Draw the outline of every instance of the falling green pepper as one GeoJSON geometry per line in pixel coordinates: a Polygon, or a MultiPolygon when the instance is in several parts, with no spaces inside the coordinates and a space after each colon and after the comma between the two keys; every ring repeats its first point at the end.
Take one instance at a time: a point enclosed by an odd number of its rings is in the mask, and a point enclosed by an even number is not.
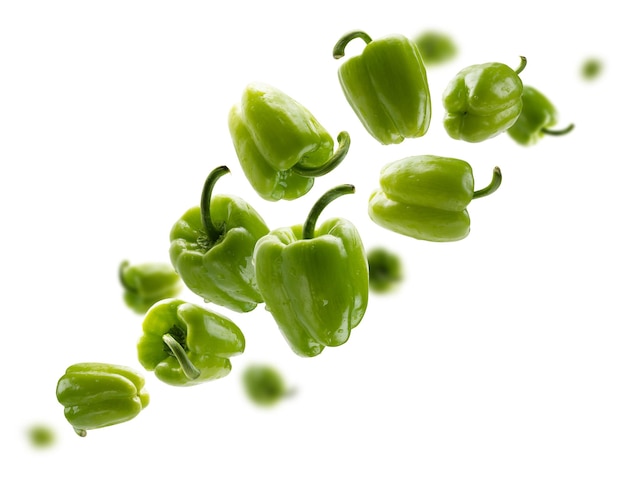
{"type": "Polygon", "coordinates": [[[300,356],[311,357],[320,354],[326,346],[339,346],[347,341],[353,328],[359,324],[366,310],[368,299],[368,269],[366,256],[359,233],[354,225],[345,219],[337,218],[327,220],[316,230],[316,222],[323,209],[333,200],[341,195],[354,192],[354,185],[343,185],[330,190],[315,203],[304,224],[276,229],[258,241],[254,253],[257,282],[265,301],[267,310],[272,314],[280,330],[294,352],[300,356]]]}
{"type": "Polygon", "coordinates": [[[250,184],[261,197],[269,201],[292,200],[305,195],[312,187],[316,178],[325,175],[337,167],[345,157],[350,147],[350,135],[344,131],[340,132],[337,138],[338,146],[334,153],[334,140],[308,109],[283,92],[272,86],[259,82],[249,84],[245,89],[240,103],[233,106],[229,112],[228,123],[232,141],[242,169],[250,184]]]}
{"type": "Polygon", "coordinates": [[[224,377],[230,373],[232,366],[229,358],[243,353],[245,348],[245,339],[240,329],[227,317],[194,304],[175,298],[161,301],[149,309],[142,324],[143,333],[137,344],[138,360],[147,371],[154,371],[156,377],[162,381],[173,386],[189,386],[224,377]]]}
{"type": "Polygon", "coordinates": [[[377,140],[384,145],[401,143],[405,138],[415,138],[423,136],[429,128],[431,117],[431,100],[426,71],[419,51],[415,43],[401,35],[390,35],[373,41],[369,35],[361,31],[353,31],[340,38],[333,50],[334,58],[339,59],[343,57],[346,46],[352,39],[361,38],[366,44],[361,55],[350,58],[341,65],[338,71],[339,81],[347,101],[367,131],[377,140]]]}
{"type": "Polygon", "coordinates": [[[526,58],[522,56],[520,65],[515,71],[505,64],[494,62],[469,66],[461,70],[448,84],[443,94],[443,104],[445,111],[443,123],[446,131],[451,138],[473,143],[481,142],[494,137],[510,128],[520,116],[523,104],[522,99],[523,85],[518,75],[522,72],[526,65],[526,58]]]}
{"type": "Polygon", "coordinates": [[[452,37],[445,33],[439,31],[429,30],[425,30],[415,37],[414,41],[420,52],[424,64],[428,66],[442,64],[454,58],[457,53],[457,46],[452,37]]]}
{"type": "Polygon", "coordinates": [[[536,144],[545,135],[563,135],[568,133],[574,128],[574,124],[570,124],[565,128],[557,130],[551,128],[557,124],[558,120],[558,113],[556,108],[550,100],[543,94],[532,86],[524,85],[523,92],[523,107],[520,115],[516,122],[506,131],[511,138],[521,145],[528,146],[536,144]]]}
{"type": "Polygon", "coordinates": [[[56,391],[57,400],[65,407],[64,414],[69,423],[73,426],[76,433],[82,437],[86,436],[87,430],[105,427],[124,422],[134,418],[149,404],[149,395],[144,388],[145,380],[141,375],[129,367],[103,363],[88,362],[71,365],[67,368],[65,373],[58,381],[56,391]]]}
{"type": "Polygon", "coordinates": [[[270,407],[275,405],[287,396],[293,394],[293,390],[288,389],[282,374],[274,367],[266,364],[251,364],[247,366],[242,375],[242,381],[246,395],[254,404],[265,407],[270,407]]]}
{"type": "Polygon", "coordinates": [[[380,188],[370,196],[368,210],[370,218],[377,224],[394,232],[417,239],[435,242],[446,242],[462,240],[470,233],[470,219],[466,208],[473,199],[486,196],[496,191],[500,185],[502,180],[500,168],[494,168],[492,182],[484,189],[474,191],[473,171],[469,163],[459,159],[430,155],[412,156],[383,165],[380,175],[380,188]]]}
{"type": "Polygon", "coordinates": [[[385,247],[379,246],[368,251],[367,255],[369,271],[369,284],[372,291],[379,293],[387,293],[395,289],[403,281],[403,270],[401,257],[397,254],[385,247]]]}
{"type": "Polygon", "coordinates": [[[163,299],[173,297],[179,294],[182,290],[181,281],[179,276],[169,263],[151,262],[130,265],[129,261],[125,260],[119,265],[119,280],[124,290],[123,298],[127,306],[137,313],[142,314],[146,312],[154,303],[163,299]]]}
{"type": "Polygon", "coordinates": [[[212,195],[213,188],[218,179],[230,171],[225,165],[214,169],[206,179],[201,198],[201,204],[188,210],[175,224],[171,230],[169,251],[171,262],[185,284],[191,291],[205,300],[238,312],[250,312],[263,300],[257,288],[254,267],[252,263],[252,254],[257,240],[269,232],[267,225],[255,209],[241,198],[230,195],[212,195]]]}

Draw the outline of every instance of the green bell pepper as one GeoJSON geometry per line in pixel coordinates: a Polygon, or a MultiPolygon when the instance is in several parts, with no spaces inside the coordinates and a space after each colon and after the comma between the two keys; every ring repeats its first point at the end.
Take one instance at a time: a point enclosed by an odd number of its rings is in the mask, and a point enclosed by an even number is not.
{"type": "Polygon", "coordinates": [[[367,254],[368,265],[369,269],[369,284],[372,291],[379,293],[387,293],[392,291],[403,281],[403,272],[402,261],[399,255],[384,247],[379,246],[370,250],[367,254]]]}
{"type": "Polygon", "coordinates": [[[528,146],[536,144],[545,135],[563,135],[569,133],[574,127],[573,123],[560,130],[550,129],[558,123],[558,113],[556,108],[550,100],[543,94],[535,88],[531,86],[524,85],[523,90],[523,105],[521,113],[517,120],[507,131],[510,137],[520,145],[528,146]]]}
{"type": "Polygon", "coordinates": [[[235,150],[244,173],[254,190],[263,198],[269,201],[292,200],[300,197],[307,193],[314,184],[315,178],[325,175],[337,167],[345,157],[350,147],[350,135],[344,131],[337,136],[338,146],[334,153],[334,140],[308,109],[283,92],[269,85],[257,82],[249,84],[245,89],[240,103],[233,106],[228,114],[228,125],[235,150]]]}
{"type": "Polygon", "coordinates": [[[119,280],[124,290],[123,299],[127,306],[139,314],[143,314],[156,302],[166,298],[170,298],[177,295],[182,291],[182,287],[180,277],[169,263],[163,263],[151,262],[131,265],[126,259],[119,265],[119,280]]]}
{"type": "Polygon", "coordinates": [[[229,358],[243,353],[245,348],[245,338],[240,329],[225,316],[179,299],[173,298],[160,301],[148,310],[142,325],[143,333],[137,344],[138,361],[146,370],[153,371],[158,379],[172,386],[189,386],[224,377],[230,373],[232,366],[229,358]]]}
{"type": "Polygon", "coordinates": [[[594,57],[589,57],[584,60],[581,65],[580,70],[581,75],[583,79],[589,81],[596,80],[601,74],[604,68],[603,61],[598,58],[594,57]]]}
{"type": "Polygon", "coordinates": [[[361,31],[353,31],[340,38],[333,50],[334,58],[339,59],[343,57],[346,46],[352,39],[359,38],[367,43],[360,55],[350,58],[341,65],[338,70],[339,81],[347,101],[367,131],[378,141],[384,145],[401,143],[405,138],[415,138],[423,136],[429,128],[431,117],[431,100],[426,71],[419,51],[415,43],[401,35],[390,35],[373,41],[369,35],[361,31]]]}
{"type": "Polygon", "coordinates": [[[370,196],[368,210],[369,215],[373,222],[391,231],[417,239],[435,242],[448,242],[461,240],[470,233],[470,219],[466,208],[473,199],[486,196],[496,191],[502,182],[501,172],[498,167],[494,168],[492,182],[484,189],[474,191],[474,181],[472,167],[466,162],[459,159],[429,155],[412,156],[389,163],[382,168],[380,175],[380,188],[370,196]]]}
{"type": "Polygon", "coordinates": [[[201,198],[201,204],[188,210],[174,225],[170,233],[170,247],[169,251],[171,262],[185,284],[191,291],[205,300],[238,312],[249,312],[264,300],[257,289],[254,267],[252,263],[252,254],[257,240],[268,233],[269,229],[262,218],[252,206],[239,197],[227,195],[212,195],[213,188],[218,179],[230,171],[225,165],[214,169],[206,179],[201,198]]]}
{"type": "Polygon", "coordinates": [[[449,82],[443,94],[443,104],[445,111],[443,123],[446,131],[451,138],[473,143],[481,142],[494,137],[510,128],[521,114],[523,102],[522,101],[523,85],[518,75],[522,72],[526,65],[526,58],[521,56],[521,64],[515,71],[505,64],[493,62],[470,66],[463,69],[449,82]]]}
{"type": "Polygon", "coordinates": [[[124,422],[134,418],[149,404],[149,395],[144,388],[145,380],[141,375],[129,367],[103,363],[88,362],[71,365],[67,368],[65,373],[58,381],[56,391],[57,400],[65,407],[64,414],[69,423],[73,426],[76,433],[82,437],[86,436],[87,430],[100,428],[124,422]]]}
{"type": "Polygon", "coordinates": [[[454,58],[457,53],[457,46],[453,39],[448,35],[440,31],[426,30],[415,37],[414,41],[420,52],[423,62],[426,66],[437,65],[447,62],[454,58]]]}
{"type": "Polygon", "coordinates": [[[264,364],[252,364],[247,366],[242,375],[242,381],[246,395],[254,404],[265,407],[270,407],[275,405],[287,396],[293,394],[293,390],[288,389],[282,375],[275,367],[264,364]]]}
{"type": "Polygon", "coordinates": [[[296,354],[305,357],[311,357],[320,354],[326,346],[339,346],[347,341],[353,328],[359,324],[366,310],[368,299],[368,271],[367,260],[360,236],[354,225],[345,219],[337,218],[327,220],[316,230],[316,221],[323,209],[338,196],[354,192],[354,185],[343,185],[330,190],[315,203],[304,224],[276,229],[258,241],[254,253],[257,282],[265,301],[267,310],[272,314],[283,336],[296,354]]]}

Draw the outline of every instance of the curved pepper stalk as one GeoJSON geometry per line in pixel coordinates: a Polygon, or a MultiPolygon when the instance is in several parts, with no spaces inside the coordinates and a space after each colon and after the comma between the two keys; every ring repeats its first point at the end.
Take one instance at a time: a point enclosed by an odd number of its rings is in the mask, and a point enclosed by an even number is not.
{"type": "Polygon", "coordinates": [[[171,262],[185,284],[191,291],[205,300],[238,312],[248,312],[254,309],[263,299],[257,287],[252,255],[257,240],[269,232],[267,225],[255,209],[241,198],[229,195],[213,195],[213,189],[218,179],[230,171],[225,165],[214,169],[206,179],[201,198],[201,205],[188,210],[175,224],[170,233],[170,247],[169,251],[171,262]]]}
{"type": "Polygon", "coordinates": [[[338,78],[346,100],[370,135],[383,145],[396,144],[403,142],[405,138],[416,138],[425,135],[429,127],[431,118],[431,99],[426,70],[416,43],[401,35],[390,35],[373,41],[367,33],[360,31],[352,31],[340,38],[333,49],[333,57],[338,60],[344,56],[344,51],[348,43],[357,38],[363,40],[366,44],[361,54],[345,60],[338,70],[338,78]]]}
{"type": "Polygon", "coordinates": [[[343,130],[337,137],[338,146],[334,152],[334,140],[308,109],[283,92],[269,85],[257,82],[249,84],[245,89],[240,103],[233,106],[229,112],[228,123],[233,144],[242,169],[252,187],[263,198],[269,201],[292,200],[303,196],[312,188],[315,178],[323,176],[336,168],[344,159],[350,147],[350,135],[343,130]]]}
{"type": "Polygon", "coordinates": [[[448,242],[461,240],[470,233],[470,218],[466,208],[472,200],[490,195],[500,187],[502,176],[499,167],[494,168],[491,184],[482,189],[474,191],[474,179],[471,166],[466,162],[459,159],[428,155],[409,157],[389,163],[382,168],[380,176],[380,188],[369,197],[368,212],[373,222],[388,230],[420,240],[436,242],[448,242]]]}
{"type": "Polygon", "coordinates": [[[361,239],[355,226],[347,220],[339,218],[329,219],[316,229],[316,225],[320,214],[330,202],[342,195],[354,192],[354,185],[343,185],[330,190],[314,204],[304,224],[276,229],[258,241],[254,253],[258,286],[264,298],[267,310],[271,313],[284,337],[294,352],[299,356],[312,357],[320,354],[326,346],[339,346],[347,342],[353,328],[359,324],[365,313],[368,301],[368,265],[361,239]]]}

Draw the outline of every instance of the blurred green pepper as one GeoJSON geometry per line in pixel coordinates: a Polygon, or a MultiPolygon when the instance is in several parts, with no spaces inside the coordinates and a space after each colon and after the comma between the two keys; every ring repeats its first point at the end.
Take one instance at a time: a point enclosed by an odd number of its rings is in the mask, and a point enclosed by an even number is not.
{"type": "Polygon", "coordinates": [[[581,67],[581,74],[584,79],[589,81],[597,79],[600,75],[603,69],[603,63],[600,59],[591,57],[584,60],[581,67]]]}
{"type": "Polygon", "coordinates": [[[252,364],[247,366],[242,375],[242,382],[247,396],[256,405],[267,407],[274,406],[284,398],[294,392],[288,389],[282,375],[275,367],[263,364],[252,364]]]}
{"type": "Polygon", "coordinates": [[[369,271],[369,283],[370,287],[374,292],[381,293],[387,293],[393,290],[403,279],[403,272],[402,261],[399,255],[384,247],[377,247],[369,250],[367,256],[369,271]]]}
{"type": "Polygon", "coordinates": [[[267,225],[255,209],[241,198],[229,195],[212,195],[213,188],[218,179],[230,171],[225,165],[214,169],[207,178],[202,193],[201,204],[188,210],[174,225],[170,233],[170,247],[169,251],[171,262],[185,284],[191,291],[205,300],[238,312],[248,312],[254,309],[263,299],[257,288],[254,268],[252,261],[252,254],[257,240],[269,232],[267,225]]]}
{"type": "Polygon", "coordinates": [[[320,354],[326,346],[339,346],[347,341],[353,328],[359,324],[366,310],[368,299],[368,271],[366,257],[358,231],[353,224],[344,219],[336,218],[326,221],[316,230],[316,221],[323,209],[338,196],[354,192],[354,185],[343,185],[330,190],[315,203],[304,224],[276,229],[258,241],[254,253],[257,282],[265,301],[267,310],[272,314],[280,330],[294,352],[300,356],[311,357],[320,354]]]}
{"type": "Polygon", "coordinates": [[[138,360],[146,370],[153,371],[158,379],[173,386],[189,386],[224,377],[230,373],[232,366],[229,358],[243,353],[245,348],[245,339],[240,329],[230,320],[222,315],[179,299],[167,299],[156,304],[147,312],[142,325],[143,333],[137,344],[138,360]]]}
{"type": "Polygon", "coordinates": [[[437,65],[447,62],[456,56],[457,52],[457,48],[456,44],[450,36],[442,32],[428,30],[421,33],[415,37],[414,41],[420,52],[424,64],[428,66],[437,65]]]}
{"type": "Polygon", "coordinates": [[[368,212],[371,219],[380,226],[397,233],[421,240],[436,242],[447,242],[461,240],[470,233],[470,219],[466,208],[473,199],[486,196],[496,191],[501,183],[501,173],[498,167],[494,168],[492,182],[484,189],[474,191],[474,181],[472,168],[468,163],[459,159],[428,155],[409,157],[386,164],[381,170],[380,179],[381,188],[370,196],[368,212]]]}
{"type": "Polygon", "coordinates": [[[535,88],[531,86],[524,85],[523,90],[523,105],[521,113],[517,121],[506,131],[511,138],[521,145],[528,146],[536,144],[544,135],[563,135],[568,133],[574,128],[574,124],[570,124],[566,128],[558,130],[550,129],[558,123],[558,113],[556,108],[548,98],[535,88]]]}
{"type": "Polygon", "coordinates": [[[87,362],[72,365],[67,368],[65,373],[58,381],[56,391],[57,400],[65,407],[65,417],[74,428],[75,432],[82,437],[86,436],[87,430],[100,428],[124,422],[134,418],[149,404],[149,394],[144,390],[145,379],[133,369],[123,366],[103,363],[87,362]]]}
{"type": "Polygon", "coordinates": [[[240,103],[231,108],[228,118],[228,124],[233,144],[241,166],[250,184],[261,197],[269,201],[292,200],[301,197],[309,191],[314,183],[315,178],[325,175],[337,167],[344,159],[349,149],[350,143],[349,133],[343,131],[337,136],[338,148],[334,153],[334,140],[308,109],[283,92],[269,85],[261,83],[251,83],[245,89],[240,103]]]}
{"type": "Polygon", "coordinates": [[[346,46],[352,39],[361,38],[366,44],[361,55],[350,58],[341,65],[338,71],[339,81],[347,101],[367,131],[377,140],[384,145],[401,143],[405,138],[415,138],[423,136],[429,128],[431,117],[431,100],[426,71],[419,51],[415,43],[401,35],[390,35],[373,41],[369,35],[361,31],[353,31],[340,38],[333,50],[334,58],[339,59],[343,57],[346,46]]]}
{"type": "Polygon", "coordinates": [[[463,69],[449,82],[443,94],[443,105],[446,110],[443,123],[446,131],[451,138],[468,142],[475,143],[489,139],[505,131],[513,125],[521,114],[523,104],[522,99],[523,85],[518,75],[522,72],[526,65],[526,58],[521,56],[521,64],[515,71],[505,64],[493,62],[470,66],[463,69]]]}
{"type": "Polygon", "coordinates": [[[123,297],[126,305],[138,314],[143,314],[156,302],[166,298],[170,298],[179,294],[182,289],[181,281],[179,276],[170,264],[164,263],[144,263],[131,265],[126,259],[119,265],[119,279],[124,291],[123,297]]]}

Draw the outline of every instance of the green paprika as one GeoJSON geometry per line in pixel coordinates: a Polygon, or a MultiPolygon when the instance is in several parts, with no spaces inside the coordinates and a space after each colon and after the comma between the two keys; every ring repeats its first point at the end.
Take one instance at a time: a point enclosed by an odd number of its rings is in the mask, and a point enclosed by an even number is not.
{"type": "Polygon", "coordinates": [[[532,86],[524,85],[523,90],[523,105],[521,113],[517,120],[507,131],[510,137],[520,145],[529,146],[536,144],[545,135],[552,135],[554,136],[568,134],[574,127],[573,123],[562,129],[550,129],[558,123],[558,113],[556,108],[552,102],[542,93],[532,86]]]}
{"type": "Polygon", "coordinates": [[[425,30],[415,37],[414,41],[417,46],[425,65],[429,66],[442,64],[449,61],[455,57],[457,53],[457,47],[455,42],[450,35],[443,32],[431,30],[425,30]]]}
{"type": "Polygon", "coordinates": [[[86,436],[87,430],[101,428],[124,422],[133,419],[149,404],[149,395],[144,388],[145,380],[137,371],[125,366],[93,362],[86,362],[72,365],[67,368],[64,375],[58,380],[56,391],[57,400],[65,407],[64,414],[69,423],[73,426],[76,433],[82,437],[86,436]]]}
{"type": "Polygon", "coordinates": [[[230,357],[240,355],[245,350],[245,338],[240,329],[227,317],[202,307],[173,297],[157,303],[147,312],[142,325],[143,333],[137,344],[138,361],[146,370],[153,371],[158,379],[172,386],[190,386],[221,378],[229,374],[232,368],[230,357]]]}
{"type": "Polygon", "coordinates": [[[274,367],[266,364],[265,364],[251,364],[247,366],[242,375],[242,382],[245,392],[248,397],[254,404],[265,407],[270,407],[275,405],[287,396],[293,394],[293,390],[288,389],[282,374],[274,367]]]}
{"type": "Polygon", "coordinates": [[[443,94],[443,104],[445,111],[443,123],[446,131],[451,138],[472,143],[481,142],[494,137],[510,128],[516,121],[521,113],[523,104],[522,100],[523,84],[518,75],[522,72],[526,65],[526,58],[521,56],[521,62],[517,70],[513,70],[505,64],[494,62],[469,66],[461,70],[448,84],[443,94]]]}
{"type": "Polygon", "coordinates": [[[350,147],[350,135],[344,131],[340,132],[337,138],[338,144],[337,150],[333,153],[335,145],[332,137],[307,108],[280,90],[267,84],[256,82],[248,85],[245,89],[240,103],[233,106],[228,114],[228,124],[234,148],[244,173],[253,189],[263,198],[269,201],[292,200],[305,195],[314,184],[315,178],[325,175],[337,167],[345,157],[350,147]]]}
{"type": "Polygon", "coordinates": [[[435,242],[448,242],[461,240],[470,233],[470,219],[466,208],[473,199],[486,196],[496,191],[500,185],[502,178],[500,168],[494,168],[492,182],[483,189],[474,192],[474,180],[472,168],[467,162],[459,159],[429,155],[407,157],[387,164],[382,169],[380,175],[380,188],[373,193],[369,200],[368,213],[373,222],[391,231],[417,239],[435,242]]]}
{"type": "Polygon", "coordinates": [[[405,138],[415,138],[423,136],[429,128],[431,117],[431,99],[426,70],[416,43],[401,35],[390,35],[373,41],[367,33],[360,31],[352,31],[340,38],[333,49],[334,58],[339,59],[344,56],[344,51],[348,43],[356,38],[362,39],[366,44],[361,54],[346,60],[338,69],[339,82],[347,101],[369,134],[384,145],[401,143],[405,138]]]}
{"type": "Polygon", "coordinates": [[[214,169],[206,179],[202,193],[200,205],[189,209],[173,226],[170,233],[170,247],[169,251],[171,262],[185,284],[191,291],[205,300],[238,312],[250,312],[263,300],[257,288],[254,267],[252,263],[252,254],[257,240],[269,232],[267,225],[257,211],[248,203],[239,197],[230,195],[212,195],[213,187],[221,176],[230,171],[225,165],[214,169]]]}
{"type": "Polygon", "coordinates": [[[392,291],[403,281],[403,269],[401,256],[385,247],[379,246],[368,251],[367,256],[369,271],[369,281],[370,289],[377,293],[387,293],[392,291]]]}
{"type": "Polygon", "coordinates": [[[338,218],[329,219],[316,229],[316,222],[323,209],[333,200],[341,195],[355,192],[354,185],[343,185],[330,190],[315,203],[304,224],[276,229],[258,241],[254,253],[258,286],[265,300],[266,308],[273,316],[283,336],[296,354],[305,357],[311,357],[320,354],[326,346],[338,346],[346,343],[353,328],[359,324],[365,313],[368,301],[368,269],[366,256],[359,233],[354,225],[346,219],[338,218]]]}
{"type": "Polygon", "coordinates": [[[118,272],[120,282],[124,290],[123,299],[127,306],[139,314],[144,314],[155,302],[178,295],[182,289],[181,281],[178,274],[169,263],[150,262],[131,265],[126,259],[120,264],[118,272]]]}

